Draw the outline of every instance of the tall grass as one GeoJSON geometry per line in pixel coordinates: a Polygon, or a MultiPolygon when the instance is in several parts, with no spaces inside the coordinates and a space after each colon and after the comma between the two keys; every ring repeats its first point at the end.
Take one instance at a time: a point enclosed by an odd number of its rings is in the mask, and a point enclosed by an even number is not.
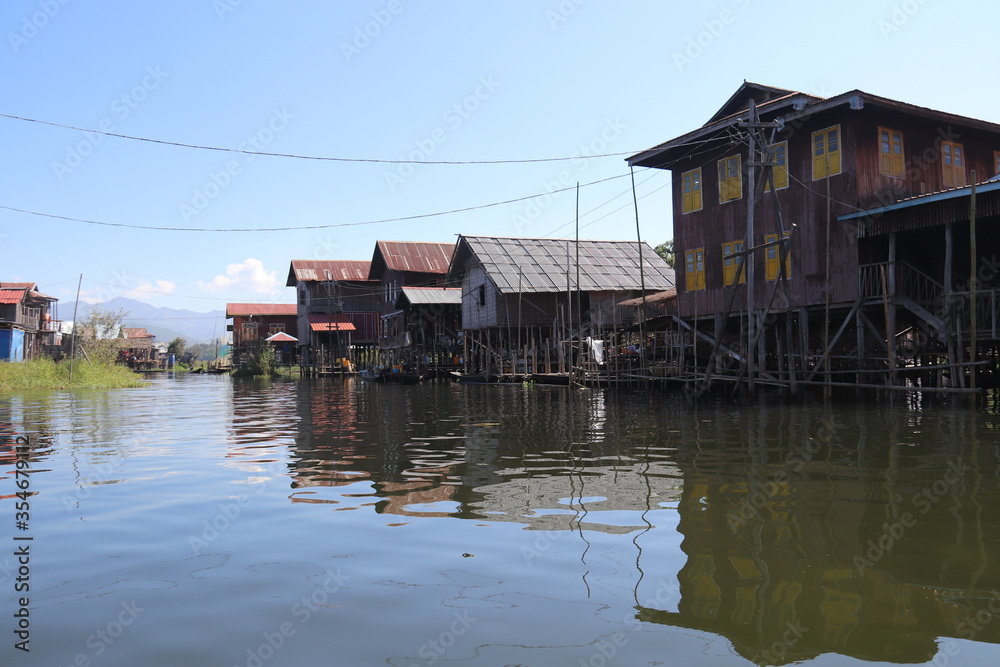
{"type": "Polygon", "coordinates": [[[137,387],[146,384],[140,376],[123,366],[115,364],[91,364],[79,359],[74,362],[72,383],[69,378],[70,365],[69,361],[55,362],[49,359],[39,359],[25,362],[0,362],[0,391],[13,391],[41,389],[114,388],[137,387]]]}

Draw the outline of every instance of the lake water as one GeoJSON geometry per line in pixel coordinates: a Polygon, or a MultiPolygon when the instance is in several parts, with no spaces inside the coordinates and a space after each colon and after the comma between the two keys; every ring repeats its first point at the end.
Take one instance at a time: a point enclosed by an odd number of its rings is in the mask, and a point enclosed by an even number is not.
{"type": "Polygon", "coordinates": [[[255,381],[191,375],[157,378],[138,390],[0,394],[0,599],[4,600],[0,665],[162,666],[583,665],[915,664],[979,665],[1000,663],[1000,416],[966,407],[879,403],[789,404],[766,398],[750,404],[691,405],[674,395],[531,386],[375,385],[353,380],[255,381]],[[29,474],[28,516],[17,517],[16,465],[29,474]],[[31,450],[14,450],[15,436],[28,436],[31,450]],[[31,651],[17,650],[19,622],[31,651]],[[28,549],[27,577],[14,553],[28,549]]]}

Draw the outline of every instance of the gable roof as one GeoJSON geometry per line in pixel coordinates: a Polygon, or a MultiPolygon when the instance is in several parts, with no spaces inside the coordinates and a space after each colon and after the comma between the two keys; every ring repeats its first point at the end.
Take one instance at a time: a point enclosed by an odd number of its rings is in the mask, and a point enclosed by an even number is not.
{"type": "Polygon", "coordinates": [[[566,292],[568,288],[575,290],[577,270],[576,256],[579,250],[579,288],[586,292],[637,290],[664,290],[674,286],[674,272],[647,243],[642,243],[642,278],[639,271],[639,253],[636,241],[573,240],[460,236],[449,268],[448,281],[454,285],[462,279],[467,260],[474,257],[502,294],[557,292],[566,292]]]}
{"type": "Polygon", "coordinates": [[[790,94],[794,94],[796,91],[757,84],[744,80],[743,84],[736,91],[708,121],[710,123],[747,109],[750,98],[754,99],[758,105],[764,104],[774,99],[784,97],[790,94]]]}
{"type": "Polygon", "coordinates": [[[366,260],[291,260],[286,286],[296,286],[298,282],[342,281],[359,282],[369,282],[368,276],[371,262],[366,260]]]}
{"type": "MultiPolygon", "coordinates": [[[[33,282],[0,282],[0,291],[8,292],[15,291],[21,294],[21,298],[19,298],[15,301],[5,301],[1,303],[18,303],[26,295],[32,299],[39,301],[48,301],[53,302],[58,301],[58,298],[49,296],[37,291],[37,284],[33,282]]],[[[6,298],[13,298],[10,294],[6,298]]]]}
{"type": "MultiPolygon", "coordinates": [[[[764,120],[786,124],[846,105],[853,110],[863,110],[868,104],[930,119],[937,122],[957,125],[1000,134],[1000,125],[989,122],[927,108],[871,94],[856,89],[828,98],[823,98],[793,91],[757,104],[757,110],[764,120]]],[[[730,128],[746,120],[749,112],[746,106],[750,99],[756,99],[754,92],[770,90],[783,91],[745,82],[717,113],[702,127],[629,157],[626,161],[633,166],[638,166],[669,169],[676,162],[694,152],[704,152],[714,141],[720,147],[733,141],[730,128]],[[731,115],[721,115],[730,110],[731,115]],[[741,102],[745,108],[739,108],[741,102]]]]}
{"type": "Polygon", "coordinates": [[[143,339],[147,338],[150,339],[155,338],[155,335],[150,333],[144,328],[124,328],[123,326],[122,331],[123,337],[127,339],[143,339]]]}
{"type": "Polygon", "coordinates": [[[0,291],[0,304],[15,304],[19,303],[23,300],[26,293],[26,289],[10,289],[2,288],[0,291]]]}
{"type": "Polygon", "coordinates": [[[252,316],[265,316],[269,315],[278,316],[292,316],[297,315],[297,304],[274,304],[252,303],[227,303],[226,310],[226,318],[230,318],[237,315],[252,316]]]}
{"type": "Polygon", "coordinates": [[[446,274],[455,243],[377,241],[371,262],[369,278],[375,280],[379,279],[386,269],[411,272],[442,274],[446,274]]]}

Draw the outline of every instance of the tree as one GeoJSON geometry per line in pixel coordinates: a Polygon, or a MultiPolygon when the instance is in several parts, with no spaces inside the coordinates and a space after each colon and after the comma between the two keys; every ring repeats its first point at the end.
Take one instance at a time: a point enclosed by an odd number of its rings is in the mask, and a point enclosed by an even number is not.
{"type": "Polygon", "coordinates": [[[92,363],[112,364],[117,360],[120,351],[127,347],[124,336],[123,323],[128,314],[125,309],[113,310],[104,310],[95,307],[84,319],[75,324],[75,332],[80,347],[92,363]]]}
{"type": "Polygon", "coordinates": [[[184,354],[186,347],[186,340],[181,337],[177,337],[168,343],[167,352],[169,354],[173,354],[179,357],[184,354]]]}
{"type": "Polygon", "coordinates": [[[674,242],[672,238],[656,246],[654,250],[671,268],[675,268],[675,259],[674,242]]]}

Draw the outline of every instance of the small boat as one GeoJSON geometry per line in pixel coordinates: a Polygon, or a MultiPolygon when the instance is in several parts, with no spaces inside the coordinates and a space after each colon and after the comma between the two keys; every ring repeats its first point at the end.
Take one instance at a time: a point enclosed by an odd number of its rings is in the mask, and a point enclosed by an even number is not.
{"type": "Polygon", "coordinates": [[[365,380],[373,382],[386,382],[386,376],[383,371],[375,369],[361,369],[358,374],[365,380]]]}

